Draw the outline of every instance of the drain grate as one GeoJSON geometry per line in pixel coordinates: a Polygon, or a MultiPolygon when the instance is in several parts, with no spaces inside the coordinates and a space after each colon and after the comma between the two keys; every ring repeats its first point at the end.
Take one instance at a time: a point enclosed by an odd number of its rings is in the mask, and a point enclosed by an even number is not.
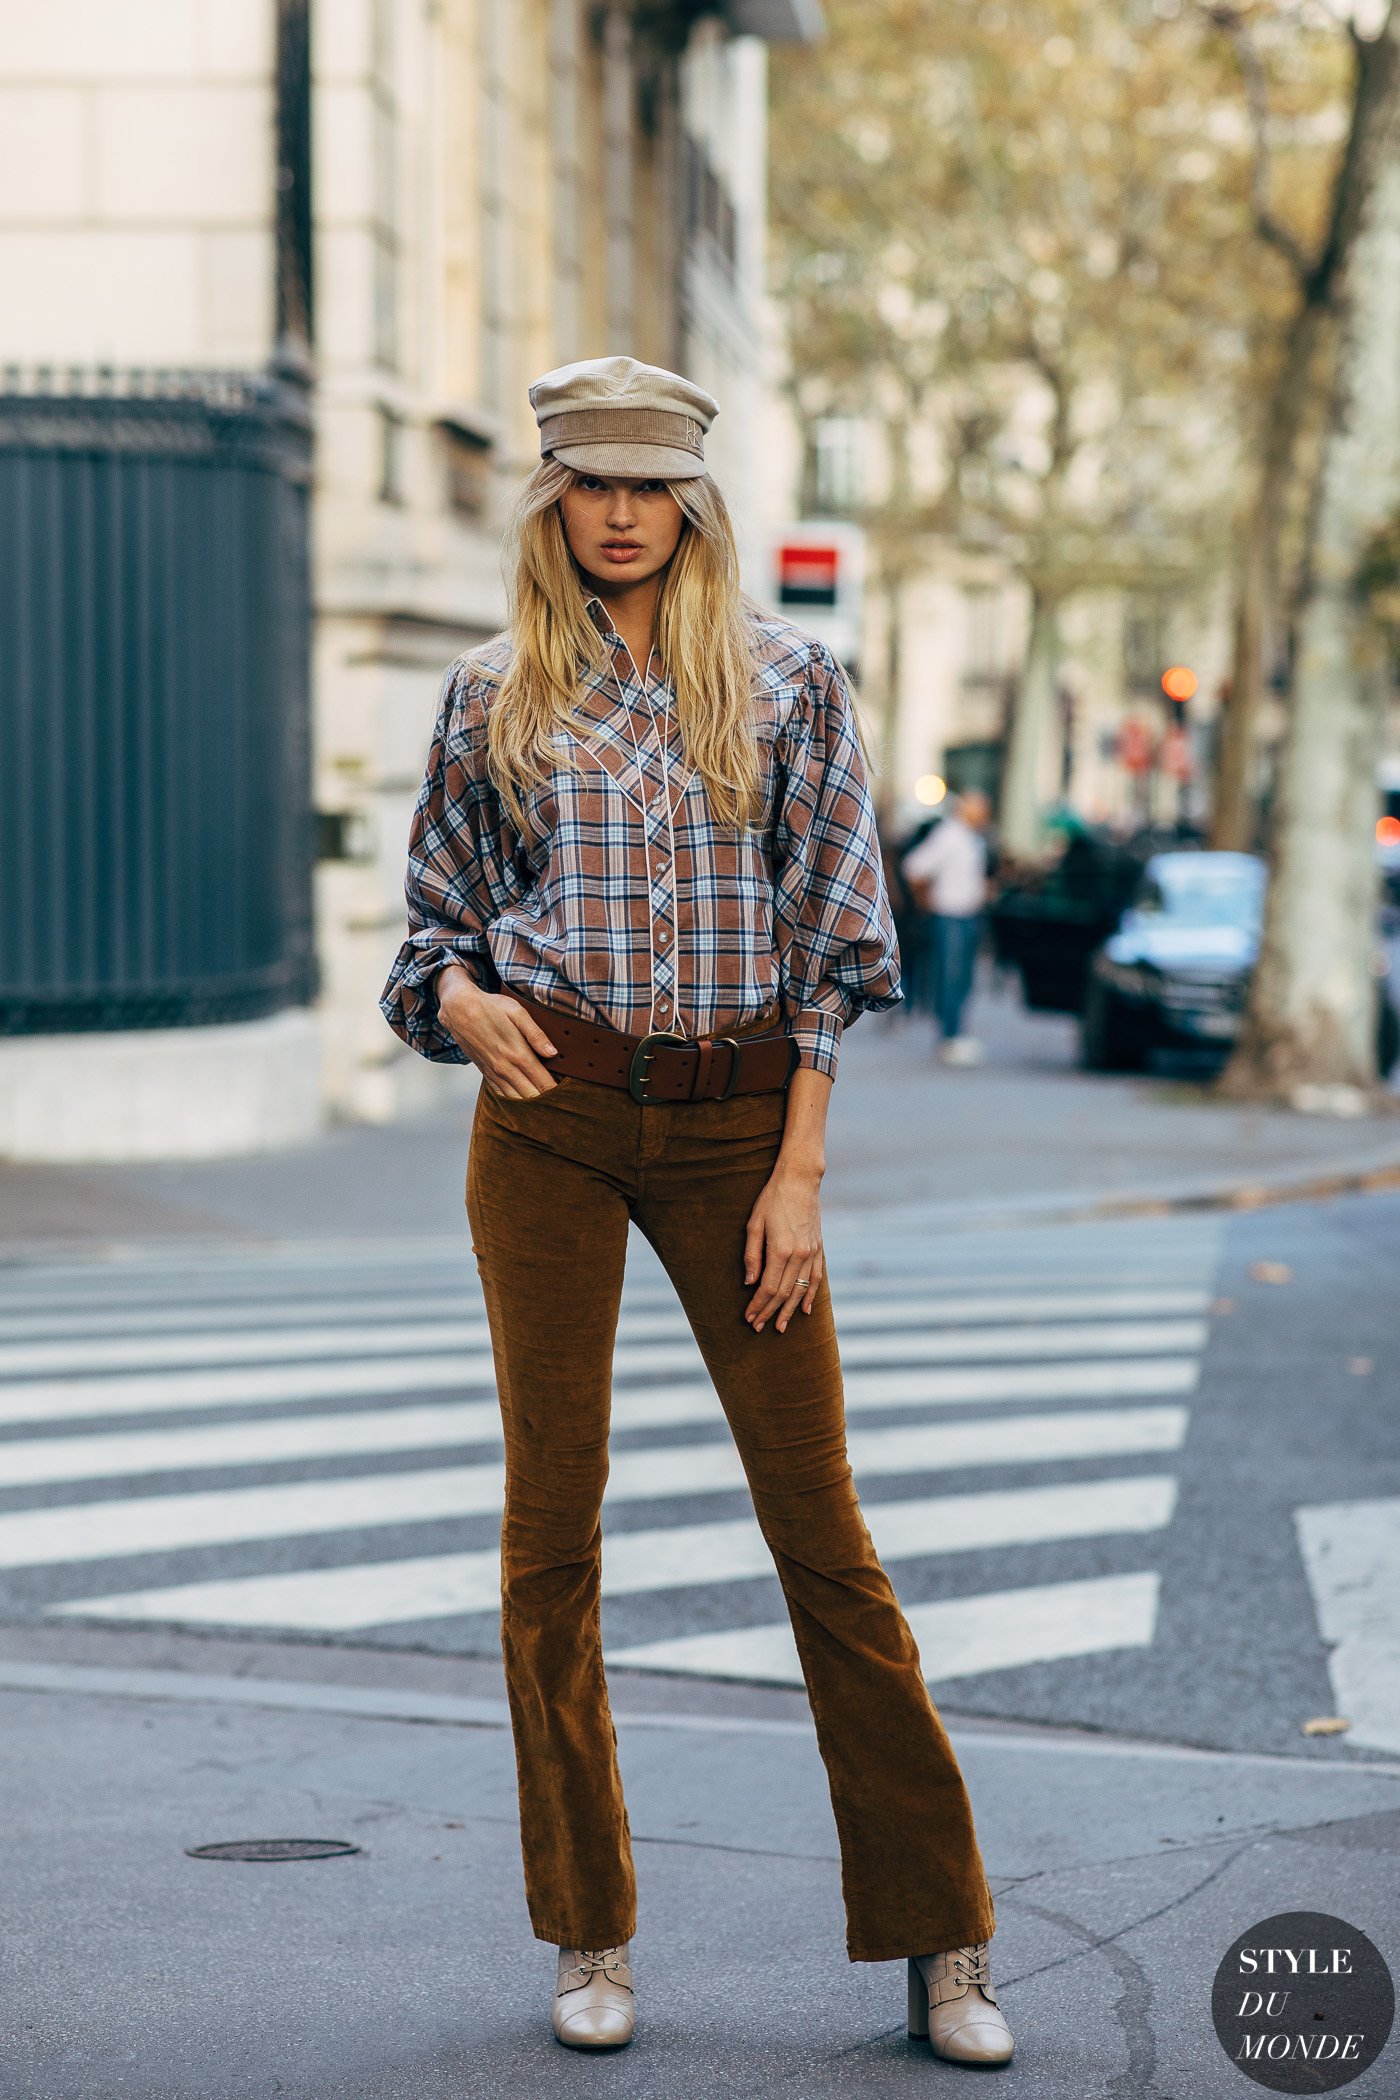
{"type": "Polygon", "coordinates": [[[233,1841],[186,1848],[187,1857],[203,1860],[261,1863],[312,1861],[358,1855],[362,1848],[344,1840],[276,1838],[233,1841]]]}

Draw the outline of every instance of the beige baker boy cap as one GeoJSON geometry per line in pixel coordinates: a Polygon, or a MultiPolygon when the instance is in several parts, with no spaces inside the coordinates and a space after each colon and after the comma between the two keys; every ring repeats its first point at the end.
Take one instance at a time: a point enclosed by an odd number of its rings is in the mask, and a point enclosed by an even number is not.
{"type": "Polygon", "coordinates": [[[540,430],[541,453],[579,472],[667,480],[691,479],[704,473],[703,438],[719,409],[711,395],[681,375],[620,355],[571,363],[541,376],[528,391],[540,430]]]}

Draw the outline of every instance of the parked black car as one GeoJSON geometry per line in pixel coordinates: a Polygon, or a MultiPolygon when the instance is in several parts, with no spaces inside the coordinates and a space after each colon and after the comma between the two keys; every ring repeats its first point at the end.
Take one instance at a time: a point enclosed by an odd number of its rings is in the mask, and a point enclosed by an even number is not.
{"type": "MultiPolygon", "coordinates": [[[[1159,853],[1149,861],[1137,891],[1120,924],[1093,957],[1089,967],[1081,1026],[1082,1063],[1101,1071],[1139,1069],[1153,1049],[1206,1052],[1223,1061],[1239,1035],[1260,937],[1267,872],[1263,859],[1247,854],[1194,851],[1159,853]]],[[[1379,998],[1379,1065],[1387,1075],[1400,1055],[1400,1021],[1386,991],[1379,998]]]]}
{"type": "Polygon", "coordinates": [[[1026,1005],[1033,1010],[1080,1014],[1083,1007],[1090,959],[1117,927],[1139,884],[1150,855],[1170,841],[1160,832],[1147,832],[1125,843],[1087,828],[1071,838],[1057,864],[1002,887],[988,914],[991,939],[996,961],[1019,971],[1026,1005]]]}

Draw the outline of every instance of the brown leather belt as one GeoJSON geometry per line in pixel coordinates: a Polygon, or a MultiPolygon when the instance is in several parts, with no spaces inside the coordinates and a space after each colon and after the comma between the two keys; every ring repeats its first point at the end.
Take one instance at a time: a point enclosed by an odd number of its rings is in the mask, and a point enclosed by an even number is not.
{"type": "Polygon", "coordinates": [[[547,1062],[551,1072],[625,1089],[641,1104],[727,1099],[734,1095],[777,1090],[785,1087],[800,1059],[797,1038],[782,1032],[740,1037],[687,1037],[676,1031],[656,1031],[637,1037],[566,1014],[513,991],[509,994],[527,1008],[555,1045],[558,1055],[547,1062]]]}

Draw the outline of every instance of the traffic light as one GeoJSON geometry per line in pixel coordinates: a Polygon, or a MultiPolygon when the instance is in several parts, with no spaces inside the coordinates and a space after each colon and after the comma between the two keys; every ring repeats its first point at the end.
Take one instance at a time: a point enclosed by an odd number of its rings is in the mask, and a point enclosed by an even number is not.
{"type": "Polygon", "coordinates": [[[1162,675],[1161,683],[1162,690],[1171,707],[1173,723],[1179,727],[1184,726],[1187,705],[1197,692],[1199,681],[1194,671],[1183,665],[1170,666],[1162,675]]]}

